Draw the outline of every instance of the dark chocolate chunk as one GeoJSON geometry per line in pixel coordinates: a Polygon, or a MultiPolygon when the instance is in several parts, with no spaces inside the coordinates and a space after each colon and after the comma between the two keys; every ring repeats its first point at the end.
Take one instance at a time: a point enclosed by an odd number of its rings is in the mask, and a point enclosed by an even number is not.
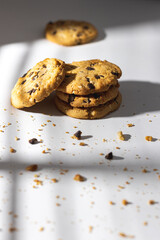
{"type": "Polygon", "coordinates": [[[86,25],[82,27],[87,30],[88,28],[89,30],[89,26],[86,25]]]}
{"type": "Polygon", "coordinates": [[[74,101],[75,97],[75,95],[74,94],[70,94],[68,99],[68,103],[70,103],[74,101]]]}
{"type": "Polygon", "coordinates": [[[117,72],[112,72],[114,71],[110,72],[114,75],[118,77],[119,75],[119,73],[117,72]]]}
{"type": "Polygon", "coordinates": [[[95,99],[100,98],[100,94],[96,93],[94,93],[93,96],[95,99]]]}
{"type": "Polygon", "coordinates": [[[23,81],[22,81],[21,85],[22,85],[27,81],[25,80],[23,81]]]}
{"type": "Polygon", "coordinates": [[[79,37],[83,35],[82,31],[81,33],[80,31],[78,34],[77,32],[77,37],[79,37]]]}
{"type": "Polygon", "coordinates": [[[52,35],[54,35],[58,32],[56,30],[52,32],[52,35]]]}
{"type": "Polygon", "coordinates": [[[96,80],[97,79],[100,79],[101,76],[99,75],[95,75],[96,80]]]}
{"type": "Polygon", "coordinates": [[[112,152],[110,152],[104,157],[109,160],[113,159],[113,155],[112,152]]]}
{"type": "Polygon", "coordinates": [[[48,24],[51,25],[54,23],[51,21],[49,21],[48,24]]]}
{"type": "Polygon", "coordinates": [[[22,77],[22,78],[26,76],[27,74],[26,72],[22,77]]]}
{"type": "Polygon", "coordinates": [[[39,143],[37,139],[35,138],[33,138],[29,140],[30,145],[31,144],[35,144],[39,143]]]}
{"type": "Polygon", "coordinates": [[[87,82],[90,82],[90,80],[87,76],[86,78],[87,82]]]}
{"type": "Polygon", "coordinates": [[[31,94],[30,95],[36,91],[37,90],[33,88],[33,89],[27,92],[27,93],[31,94]]]}
{"type": "Polygon", "coordinates": [[[85,69],[90,70],[95,70],[95,69],[91,67],[88,67],[85,69]]]}
{"type": "Polygon", "coordinates": [[[77,138],[79,141],[81,138],[81,136],[82,132],[80,130],[78,131],[74,134],[75,138],[77,138]]]}
{"type": "Polygon", "coordinates": [[[88,85],[86,85],[90,88],[88,89],[95,89],[95,87],[92,83],[88,83],[88,85]]]}

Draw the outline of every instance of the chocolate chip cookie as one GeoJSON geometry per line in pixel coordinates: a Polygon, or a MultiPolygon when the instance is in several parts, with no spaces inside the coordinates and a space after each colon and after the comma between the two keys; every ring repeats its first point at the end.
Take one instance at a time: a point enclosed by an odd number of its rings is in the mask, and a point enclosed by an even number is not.
{"type": "Polygon", "coordinates": [[[50,95],[50,93],[56,89],[60,84],[63,81],[65,73],[65,64],[63,61],[56,59],[52,58],[50,59],[48,58],[38,63],[31,69],[25,74],[21,77],[18,80],[11,93],[11,102],[13,106],[17,108],[30,107],[37,103],[41,101],[45,98],[50,95]]]}
{"type": "Polygon", "coordinates": [[[94,93],[107,91],[110,87],[112,85],[116,86],[118,82],[117,80],[121,75],[122,73],[120,68],[116,65],[107,61],[106,60],[102,61],[98,59],[93,59],[95,60],[91,60],[76,62],[71,63],[73,64],[66,64],[65,71],[66,72],[65,77],[63,81],[57,90],[65,93],[79,95],[88,95],[94,93]]]}
{"type": "Polygon", "coordinates": [[[102,118],[111,112],[112,112],[119,108],[120,104],[121,104],[122,98],[120,93],[118,93],[117,97],[114,99],[106,103],[95,107],[85,108],[79,108],[73,107],[69,104],[61,100],[57,97],[55,98],[55,102],[58,109],[65,114],[71,117],[81,119],[95,119],[102,118]]]}
{"type": "Polygon", "coordinates": [[[93,40],[97,35],[97,29],[91,24],[87,22],[82,21],[64,20],[58,20],[60,21],[53,22],[49,22],[46,27],[45,34],[46,38],[51,41],[61,45],[68,46],[78,45],[87,43],[93,40]]]}
{"type": "Polygon", "coordinates": [[[63,101],[68,103],[73,107],[94,107],[99,105],[104,104],[109,101],[115,98],[118,94],[118,86],[111,86],[108,91],[107,91],[100,93],[96,93],[88,95],[83,95],[83,96],[72,94],[68,94],[58,91],[56,91],[56,95],[57,95],[59,99],[63,100],[63,101]]]}

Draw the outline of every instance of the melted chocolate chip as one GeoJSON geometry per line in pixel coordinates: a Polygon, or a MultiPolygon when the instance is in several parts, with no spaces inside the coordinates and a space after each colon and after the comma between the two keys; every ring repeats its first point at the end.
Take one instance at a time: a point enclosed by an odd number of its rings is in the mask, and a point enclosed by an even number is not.
{"type": "Polygon", "coordinates": [[[77,37],[79,37],[83,35],[83,33],[81,32],[79,33],[77,33],[77,37]]]}
{"type": "Polygon", "coordinates": [[[43,68],[47,68],[47,67],[44,63],[42,66],[43,68]]]}
{"type": "Polygon", "coordinates": [[[87,82],[90,82],[90,80],[87,76],[86,78],[87,82]]]}
{"type": "Polygon", "coordinates": [[[87,100],[89,104],[91,102],[92,101],[88,98],[87,100]]]}
{"type": "Polygon", "coordinates": [[[112,72],[114,71],[110,72],[114,75],[118,77],[119,75],[119,73],[117,72],[112,72]]]}
{"type": "Polygon", "coordinates": [[[110,152],[104,157],[109,160],[113,159],[113,155],[112,152],[110,152]]]}
{"type": "Polygon", "coordinates": [[[96,93],[94,93],[93,96],[95,99],[100,98],[100,94],[96,93]]]}
{"type": "Polygon", "coordinates": [[[39,143],[37,139],[35,138],[33,138],[29,140],[30,145],[31,144],[35,144],[39,143]]]}
{"type": "Polygon", "coordinates": [[[36,80],[38,78],[38,74],[36,75],[32,78],[32,80],[36,80]]]}
{"type": "Polygon", "coordinates": [[[100,79],[100,75],[95,75],[96,80],[97,79],[100,79]]]}
{"type": "Polygon", "coordinates": [[[89,30],[89,26],[83,26],[83,28],[87,30],[88,28],[89,30]]]}
{"type": "Polygon", "coordinates": [[[58,32],[56,30],[52,32],[52,35],[54,35],[58,32]]]}
{"type": "Polygon", "coordinates": [[[32,72],[27,76],[30,77],[32,76],[34,72],[32,72]]]}
{"type": "Polygon", "coordinates": [[[82,131],[81,133],[80,129],[79,131],[77,131],[74,135],[79,141],[81,138],[82,131]]]}
{"type": "Polygon", "coordinates": [[[69,96],[68,103],[70,103],[74,101],[75,97],[75,95],[74,94],[70,94],[69,96]]]}
{"type": "Polygon", "coordinates": [[[95,87],[92,83],[88,83],[88,85],[86,85],[90,88],[88,89],[95,89],[95,87]]]}
{"type": "Polygon", "coordinates": [[[27,93],[31,94],[30,95],[36,91],[37,90],[33,88],[33,89],[27,92],[27,93]]]}
{"type": "Polygon", "coordinates": [[[35,87],[39,87],[39,86],[36,82],[35,87]]]}
{"type": "Polygon", "coordinates": [[[27,81],[25,80],[21,82],[21,86],[22,85],[27,81]]]}
{"type": "Polygon", "coordinates": [[[95,69],[91,67],[88,67],[85,69],[90,70],[95,70],[95,69]]]}

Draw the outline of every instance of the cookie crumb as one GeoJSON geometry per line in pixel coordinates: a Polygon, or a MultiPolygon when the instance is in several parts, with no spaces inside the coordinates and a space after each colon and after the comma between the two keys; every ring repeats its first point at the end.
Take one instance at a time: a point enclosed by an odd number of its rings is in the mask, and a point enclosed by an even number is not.
{"type": "Polygon", "coordinates": [[[113,201],[109,201],[110,206],[111,205],[115,205],[115,204],[113,201]]]}
{"type": "Polygon", "coordinates": [[[43,181],[36,179],[34,180],[33,180],[36,184],[37,185],[43,185],[43,181]]]}
{"type": "Polygon", "coordinates": [[[83,142],[80,142],[79,145],[81,146],[85,146],[87,145],[83,142]]]}
{"type": "Polygon", "coordinates": [[[120,232],[119,235],[119,236],[123,237],[127,237],[128,236],[124,233],[120,232]]]}
{"type": "Polygon", "coordinates": [[[80,130],[76,132],[71,138],[79,140],[81,139],[82,132],[80,130]]]}
{"type": "Polygon", "coordinates": [[[58,203],[56,203],[56,206],[60,206],[60,204],[58,203]]]}
{"type": "Polygon", "coordinates": [[[116,147],[116,149],[120,149],[120,147],[116,147]]]}
{"type": "Polygon", "coordinates": [[[149,223],[145,221],[143,224],[145,226],[149,225],[147,224],[149,223]]]}
{"type": "Polygon", "coordinates": [[[13,232],[17,231],[17,228],[13,227],[10,227],[9,230],[9,232],[13,232]]]}
{"type": "Polygon", "coordinates": [[[53,178],[51,179],[53,183],[57,183],[59,181],[55,178],[53,178]]]}
{"type": "Polygon", "coordinates": [[[65,151],[67,149],[63,148],[60,148],[59,151],[65,151]]]}
{"type": "Polygon", "coordinates": [[[125,199],[123,199],[122,202],[123,205],[125,206],[129,204],[129,202],[125,199]]]}
{"type": "Polygon", "coordinates": [[[11,147],[10,149],[10,153],[16,153],[16,150],[15,149],[11,147]]]}
{"type": "Polygon", "coordinates": [[[131,123],[126,125],[129,127],[132,127],[136,125],[133,124],[131,123]]]}
{"type": "Polygon", "coordinates": [[[113,154],[114,153],[110,152],[106,155],[105,154],[105,159],[106,159],[110,160],[113,159],[113,154]]]}
{"type": "Polygon", "coordinates": [[[147,141],[152,141],[153,139],[153,137],[151,136],[146,136],[145,139],[147,141]]]}
{"type": "Polygon", "coordinates": [[[38,169],[38,165],[36,164],[32,164],[34,165],[30,165],[26,167],[26,171],[36,171],[38,169]]]}
{"type": "Polygon", "coordinates": [[[147,173],[148,172],[145,168],[144,170],[143,168],[142,173],[147,173]]]}
{"type": "Polygon", "coordinates": [[[15,141],[19,141],[20,139],[21,138],[15,137],[15,141]]]}
{"type": "Polygon", "coordinates": [[[41,232],[44,231],[44,227],[40,227],[39,231],[41,232]]]}
{"type": "Polygon", "coordinates": [[[82,182],[86,180],[86,178],[79,174],[76,174],[73,179],[76,181],[82,182]]]}
{"type": "Polygon", "coordinates": [[[117,132],[117,138],[122,141],[126,140],[125,139],[123,134],[122,131],[118,131],[120,132],[117,132]]]}
{"type": "Polygon", "coordinates": [[[155,201],[153,200],[149,200],[148,203],[150,205],[154,205],[155,203],[155,201]]]}
{"type": "Polygon", "coordinates": [[[93,230],[93,226],[89,226],[89,232],[91,233],[93,230]]]}
{"type": "Polygon", "coordinates": [[[57,125],[53,123],[52,126],[56,127],[55,126],[57,125]]]}

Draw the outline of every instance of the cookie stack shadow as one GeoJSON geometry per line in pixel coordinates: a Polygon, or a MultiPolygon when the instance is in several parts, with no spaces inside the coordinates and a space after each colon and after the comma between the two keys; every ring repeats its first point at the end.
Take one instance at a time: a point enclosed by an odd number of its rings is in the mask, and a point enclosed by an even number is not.
{"type": "Polygon", "coordinates": [[[118,109],[122,101],[122,97],[119,91],[119,84],[118,80],[122,74],[121,70],[118,66],[107,61],[95,60],[87,60],[89,61],[74,62],[71,64],[66,64],[65,71],[65,77],[63,81],[56,91],[55,103],[58,109],[63,113],[71,117],[81,119],[95,119],[102,118],[108,114],[118,109]]]}

